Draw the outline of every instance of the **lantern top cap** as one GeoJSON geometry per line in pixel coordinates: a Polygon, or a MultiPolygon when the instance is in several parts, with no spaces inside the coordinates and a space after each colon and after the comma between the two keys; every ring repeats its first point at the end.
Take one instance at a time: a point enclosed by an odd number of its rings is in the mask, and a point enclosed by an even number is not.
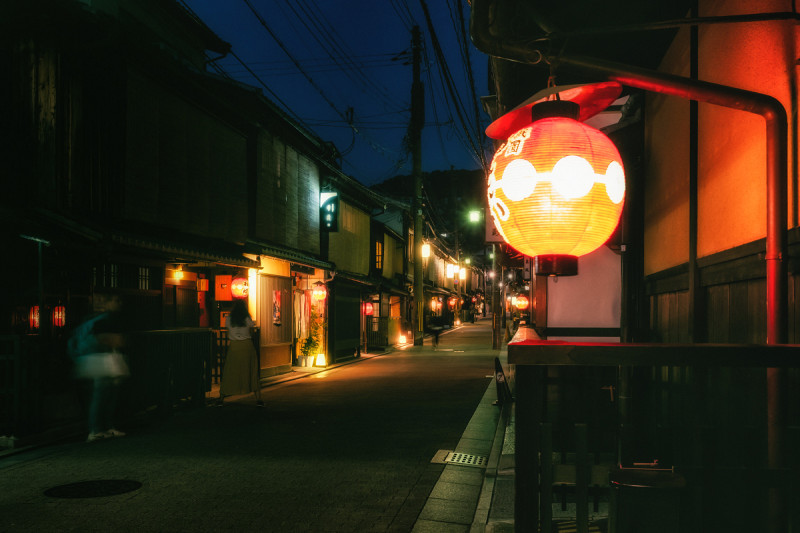
{"type": "Polygon", "coordinates": [[[580,105],[572,101],[560,100],[551,100],[538,103],[532,106],[531,111],[532,122],[545,118],[558,117],[568,118],[577,120],[580,113],[580,105]]]}

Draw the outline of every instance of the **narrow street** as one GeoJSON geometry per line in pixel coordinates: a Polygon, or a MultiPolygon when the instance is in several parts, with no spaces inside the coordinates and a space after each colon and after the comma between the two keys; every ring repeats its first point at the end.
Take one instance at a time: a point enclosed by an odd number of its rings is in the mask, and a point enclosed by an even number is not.
{"type": "Polygon", "coordinates": [[[493,386],[494,352],[491,347],[491,320],[485,319],[442,334],[436,351],[427,337],[424,346],[395,351],[263,389],[265,408],[256,408],[251,396],[218,408],[178,408],[167,420],[147,418],[121,427],[128,436],[88,444],[76,441],[0,458],[0,531],[215,531],[348,532],[411,531],[445,465],[430,462],[439,449],[454,449],[488,387],[493,386]],[[76,490],[54,495],[47,489],[84,481],[101,481],[126,493],[90,498],[76,490]]]}

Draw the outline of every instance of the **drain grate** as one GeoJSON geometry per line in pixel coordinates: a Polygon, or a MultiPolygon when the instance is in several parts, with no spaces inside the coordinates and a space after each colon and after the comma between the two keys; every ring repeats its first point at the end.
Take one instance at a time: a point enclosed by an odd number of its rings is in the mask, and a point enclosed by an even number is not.
{"type": "Polygon", "coordinates": [[[487,457],[483,456],[468,454],[457,452],[450,452],[445,458],[445,462],[455,464],[466,466],[486,467],[487,457]]]}
{"type": "Polygon", "coordinates": [[[462,466],[469,466],[481,468],[486,468],[488,458],[485,456],[469,454],[447,450],[439,450],[435,455],[431,461],[432,463],[445,464],[452,464],[462,466]]]}
{"type": "Polygon", "coordinates": [[[94,480],[92,481],[84,481],[53,487],[43,492],[47,496],[57,498],[89,498],[113,496],[133,491],[139,489],[142,485],[140,482],[132,480],[94,480]]]}

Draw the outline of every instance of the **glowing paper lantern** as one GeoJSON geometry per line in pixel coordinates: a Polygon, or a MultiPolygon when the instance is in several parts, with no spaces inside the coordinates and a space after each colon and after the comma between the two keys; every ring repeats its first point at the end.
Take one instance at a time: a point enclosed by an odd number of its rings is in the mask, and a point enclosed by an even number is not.
{"type": "MultiPolygon", "coordinates": [[[[577,257],[590,253],[605,243],[617,227],[624,203],[625,181],[622,160],[614,144],[600,131],[576,120],[578,108],[573,102],[551,101],[533,106],[533,122],[510,136],[495,154],[488,180],[488,202],[497,230],[510,245],[523,254],[542,258],[536,265],[573,264],[577,272],[577,257]]],[[[540,270],[536,273],[561,273],[540,270]]]]}
{"type": "Polygon", "coordinates": [[[64,327],[66,322],[65,320],[66,314],[65,310],[65,306],[58,305],[53,308],[52,319],[52,323],[54,327],[64,327]]]}
{"type": "Polygon", "coordinates": [[[450,308],[454,308],[456,305],[457,301],[458,301],[456,297],[451,297],[450,299],[449,297],[448,303],[450,307],[450,308]]]}
{"type": "Polygon", "coordinates": [[[320,282],[316,282],[312,291],[312,298],[316,301],[321,301],[325,300],[327,296],[327,292],[326,288],[324,284],[320,282]]]}
{"type": "Polygon", "coordinates": [[[29,325],[30,329],[39,329],[40,325],[40,309],[38,305],[31,307],[29,313],[29,325]]]}
{"type": "Polygon", "coordinates": [[[370,302],[364,302],[362,307],[364,315],[371,316],[374,312],[374,308],[372,303],[370,302]]]}
{"type": "Polygon", "coordinates": [[[527,309],[529,304],[529,299],[524,295],[517,295],[514,304],[517,309],[522,310],[527,309]]]}
{"type": "Polygon", "coordinates": [[[249,293],[249,282],[247,278],[241,277],[236,277],[231,282],[231,293],[234,298],[247,298],[249,293]]]}

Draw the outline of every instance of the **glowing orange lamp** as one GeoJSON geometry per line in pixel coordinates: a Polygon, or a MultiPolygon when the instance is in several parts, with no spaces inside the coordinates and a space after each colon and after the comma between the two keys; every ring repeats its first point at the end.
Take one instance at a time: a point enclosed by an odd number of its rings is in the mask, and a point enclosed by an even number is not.
{"type": "Polygon", "coordinates": [[[28,319],[30,329],[39,329],[40,325],[40,309],[38,305],[30,307],[29,316],[29,321],[28,319]]]}
{"type": "Polygon", "coordinates": [[[529,299],[524,295],[517,295],[514,302],[515,307],[519,310],[523,310],[528,308],[529,303],[529,299]]]}
{"type": "Polygon", "coordinates": [[[566,101],[549,101],[532,106],[533,122],[511,135],[495,154],[488,180],[488,201],[495,225],[505,240],[519,252],[536,258],[536,274],[577,274],[577,257],[590,253],[604,244],[616,229],[622,212],[625,193],[625,180],[622,159],[612,141],[600,131],[578,121],[579,105],[566,101]]]}
{"type": "Polygon", "coordinates": [[[326,299],[327,295],[327,291],[325,285],[321,282],[316,282],[312,291],[312,298],[316,301],[322,301],[326,299]]]}
{"type": "Polygon", "coordinates": [[[53,308],[52,318],[52,322],[54,327],[64,327],[66,323],[66,315],[65,306],[61,305],[58,305],[53,308]]]}
{"type": "Polygon", "coordinates": [[[247,278],[241,277],[235,277],[231,282],[231,293],[234,298],[242,299],[248,297],[249,291],[249,282],[247,278]]]}

